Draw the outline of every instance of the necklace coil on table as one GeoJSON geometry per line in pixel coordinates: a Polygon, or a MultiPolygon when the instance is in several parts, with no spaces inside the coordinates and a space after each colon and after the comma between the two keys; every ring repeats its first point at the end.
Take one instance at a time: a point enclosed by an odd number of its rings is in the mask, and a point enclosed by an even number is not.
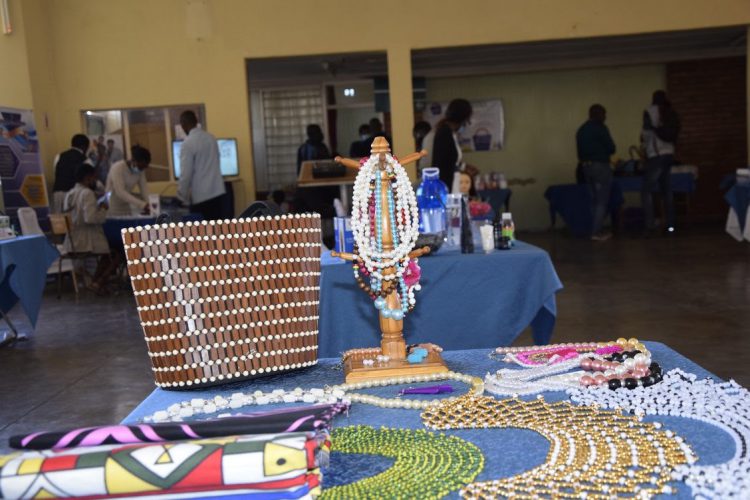
{"type": "Polygon", "coordinates": [[[687,418],[715,426],[731,436],[735,445],[735,451],[732,458],[722,463],[708,465],[684,464],[677,467],[674,474],[676,479],[685,481],[692,490],[693,496],[700,498],[740,498],[747,495],[750,489],[750,392],[733,381],[719,382],[709,379],[698,380],[696,376],[675,368],[665,374],[662,383],[657,386],[626,391],[587,390],[575,389],[568,392],[572,400],[580,404],[598,404],[605,408],[617,408],[638,415],[663,415],[687,418]]]}
{"type": "Polygon", "coordinates": [[[366,426],[335,428],[331,436],[332,452],[376,455],[394,458],[396,463],[382,473],[349,484],[323,489],[322,499],[395,498],[440,498],[472,482],[484,467],[484,456],[476,445],[457,437],[420,430],[383,428],[377,429],[366,426]]]}
{"type": "Polygon", "coordinates": [[[550,441],[550,449],[545,463],[526,472],[507,478],[473,483],[460,490],[463,497],[477,499],[504,497],[525,498],[606,498],[635,495],[639,498],[648,498],[656,494],[674,492],[669,484],[676,467],[696,461],[694,453],[682,439],[669,431],[660,430],[662,424],[642,422],[639,417],[625,416],[620,412],[599,410],[596,406],[577,406],[567,402],[548,403],[541,397],[531,401],[515,399],[497,400],[491,397],[467,395],[455,400],[428,407],[422,414],[423,423],[429,428],[439,430],[456,429],[517,428],[535,431],[550,441]]]}
{"type": "MultiPolygon", "coordinates": [[[[226,398],[220,395],[210,399],[195,398],[170,405],[166,410],[160,410],[143,418],[143,422],[179,422],[198,415],[208,415],[220,417],[228,416],[225,412],[236,410],[249,406],[282,403],[347,403],[356,402],[391,409],[423,409],[446,400],[445,399],[413,400],[398,398],[386,398],[374,395],[351,393],[352,390],[363,389],[393,385],[449,380],[460,382],[470,385],[469,394],[480,395],[484,392],[484,383],[481,378],[454,372],[443,372],[433,374],[386,378],[350,384],[346,384],[308,389],[296,388],[290,391],[277,389],[270,392],[256,391],[252,393],[237,392],[226,398]]],[[[446,398],[451,401],[458,397],[446,398]]]]}

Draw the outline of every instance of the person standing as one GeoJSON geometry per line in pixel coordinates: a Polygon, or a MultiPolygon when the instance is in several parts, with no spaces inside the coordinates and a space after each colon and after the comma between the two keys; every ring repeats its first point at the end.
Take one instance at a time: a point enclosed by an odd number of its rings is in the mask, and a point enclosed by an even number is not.
{"type": "Polygon", "coordinates": [[[384,137],[391,146],[393,146],[391,138],[385,133],[383,125],[381,121],[377,117],[373,117],[369,122],[370,135],[368,139],[368,149],[367,156],[369,156],[369,147],[375,138],[380,136],[384,137]]]}
{"type": "Polygon", "coordinates": [[[187,110],[180,115],[180,124],[187,136],[181,147],[180,154],[180,164],[181,174],[178,185],[178,197],[190,206],[190,212],[201,215],[205,220],[215,220],[225,218],[224,208],[226,192],[220,168],[220,158],[218,146],[216,139],[213,135],[198,127],[197,117],[193,111],[187,110]]]}
{"type": "Polygon", "coordinates": [[[323,141],[324,137],[323,132],[320,126],[316,124],[308,124],[306,130],[307,140],[298,148],[297,157],[297,174],[299,175],[302,163],[306,161],[329,159],[332,157],[328,148],[323,141]]]}
{"type": "Polygon", "coordinates": [[[641,197],[645,223],[645,234],[648,235],[655,230],[655,224],[652,194],[653,190],[658,187],[662,194],[664,200],[666,221],[666,233],[674,233],[675,218],[671,180],[671,169],[674,163],[675,144],[678,138],[680,127],[679,117],[675,111],[663,90],[658,90],[653,93],[651,105],[644,111],[641,141],[647,157],[644,173],[641,197]]]}
{"type": "Polygon", "coordinates": [[[122,150],[116,147],[113,139],[108,139],[106,143],[107,145],[104,152],[104,161],[99,166],[99,179],[105,184],[111,168],[114,164],[124,159],[124,156],[122,150]]]}
{"type": "Polygon", "coordinates": [[[370,128],[368,124],[361,124],[358,130],[359,140],[352,142],[350,146],[349,156],[352,158],[356,158],[369,157],[370,153],[371,141],[368,142],[370,134],[370,128]]]}
{"type": "Polygon", "coordinates": [[[90,145],[90,140],[86,135],[80,134],[75,134],[71,139],[71,148],[63,153],[59,154],[55,160],[55,178],[53,188],[53,212],[58,213],[62,212],[65,194],[75,186],[76,182],[76,174],[78,167],[88,160],[86,154],[90,145]]]}
{"type": "Polygon", "coordinates": [[[137,145],[131,148],[131,161],[121,160],[112,165],[106,180],[106,192],[110,193],[109,204],[109,215],[114,216],[130,216],[134,213],[149,214],[148,189],[145,170],[150,165],[151,155],[149,150],[137,145]],[[135,194],[133,190],[135,186],[139,186],[139,193],[135,194]]]}
{"type": "Polygon", "coordinates": [[[589,188],[592,199],[592,205],[593,221],[591,239],[597,241],[603,241],[611,237],[611,234],[602,230],[603,222],[608,206],[613,174],[610,165],[610,157],[617,150],[608,128],[605,124],[606,118],[606,110],[601,104],[593,104],[589,109],[589,118],[584,124],[580,126],[576,134],[577,153],[584,179],[589,188]]]}
{"type": "MultiPolygon", "coordinates": [[[[442,119],[435,127],[432,141],[431,164],[427,165],[437,167],[440,171],[440,178],[452,192],[458,192],[458,185],[454,186],[454,177],[456,172],[464,170],[466,166],[458,140],[458,133],[470,120],[473,110],[471,105],[466,99],[455,99],[450,102],[442,119]]],[[[425,148],[430,148],[427,137],[424,143],[425,148]]]]}

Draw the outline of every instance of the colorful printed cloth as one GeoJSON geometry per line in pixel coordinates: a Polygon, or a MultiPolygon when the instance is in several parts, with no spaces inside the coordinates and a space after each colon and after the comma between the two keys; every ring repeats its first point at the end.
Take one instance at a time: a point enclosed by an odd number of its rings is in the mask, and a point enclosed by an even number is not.
{"type": "Polygon", "coordinates": [[[319,430],[329,430],[334,416],[348,409],[348,405],[338,403],[302,407],[288,408],[260,413],[194,422],[104,426],[53,432],[39,432],[28,435],[12,436],[9,441],[12,448],[41,450],[96,446],[110,444],[125,444],[150,443],[253,434],[268,434],[286,432],[305,432],[319,430]]]}
{"type": "Polygon", "coordinates": [[[147,445],[114,445],[51,451],[22,452],[0,457],[0,497],[21,499],[80,497],[88,498],[121,497],[191,498],[197,496],[215,498],[304,498],[320,494],[320,466],[330,448],[326,432],[242,436],[147,445]]]}

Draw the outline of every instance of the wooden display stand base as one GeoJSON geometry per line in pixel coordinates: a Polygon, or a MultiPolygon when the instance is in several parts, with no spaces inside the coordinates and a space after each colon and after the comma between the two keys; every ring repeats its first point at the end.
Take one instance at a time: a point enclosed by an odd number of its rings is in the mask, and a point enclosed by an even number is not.
{"type": "Polygon", "coordinates": [[[345,379],[346,383],[353,383],[375,379],[442,373],[449,371],[439,352],[430,352],[426,358],[420,363],[410,363],[405,359],[392,359],[385,363],[376,363],[371,366],[364,366],[363,361],[365,357],[373,358],[376,354],[367,356],[354,354],[347,357],[344,364],[345,379]]]}

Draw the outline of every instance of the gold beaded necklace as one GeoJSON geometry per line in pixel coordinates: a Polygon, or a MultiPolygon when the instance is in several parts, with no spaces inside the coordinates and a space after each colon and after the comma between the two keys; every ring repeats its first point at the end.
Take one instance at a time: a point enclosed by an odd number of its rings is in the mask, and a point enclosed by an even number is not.
{"type": "Polygon", "coordinates": [[[479,499],[503,497],[526,498],[550,497],[557,498],[608,498],[626,495],[636,495],[647,498],[660,493],[669,493],[673,489],[667,484],[675,467],[695,460],[695,456],[687,444],[669,431],[661,431],[659,423],[644,423],[638,417],[624,416],[621,412],[604,411],[595,406],[577,406],[567,402],[548,403],[540,397],[532,401],[516,399],[497,400],[491,397],[466,395],[453,401],[447,401],[426,408],[422,414],[423,423],[430,429],[473,429],[514,427],[538,432],[550,442],[550,449],[545,463],[521,474],[507,478],[470,484],[460,491],[464,498],[479,499]]]}

